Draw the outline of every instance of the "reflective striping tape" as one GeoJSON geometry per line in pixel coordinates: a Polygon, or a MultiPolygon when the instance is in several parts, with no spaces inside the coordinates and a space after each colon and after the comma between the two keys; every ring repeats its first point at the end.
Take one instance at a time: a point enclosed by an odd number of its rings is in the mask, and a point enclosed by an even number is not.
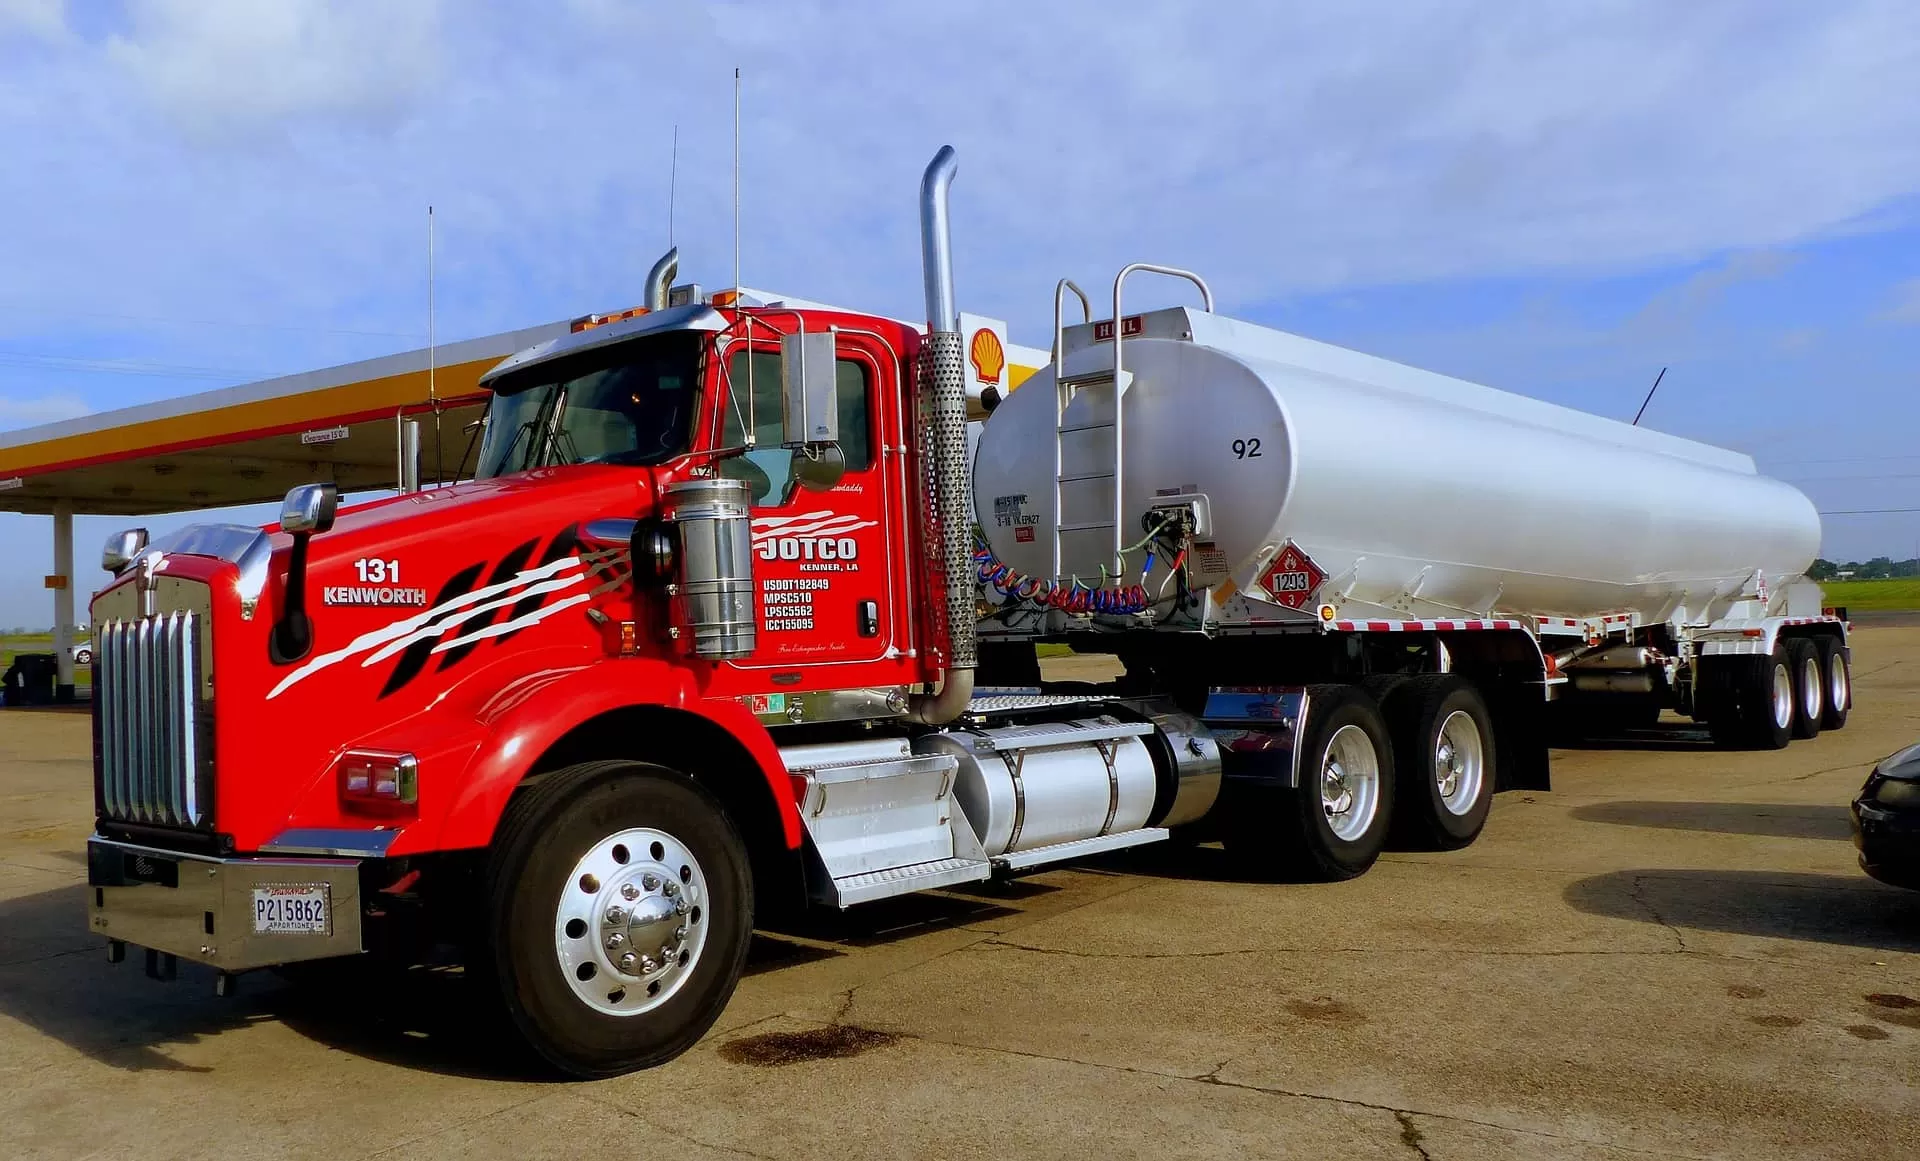
{"type": "Polygon", "coordinates": [[[1351,632],[1426,632],[1516,630],[1525,628],[1519,621],[1508,619],[1466,619],[1462,620],[1421,620],[1399,621],[1374,620],[1364,621],[1337,620],[1327,625],[1332,631],[1351,632]]]}

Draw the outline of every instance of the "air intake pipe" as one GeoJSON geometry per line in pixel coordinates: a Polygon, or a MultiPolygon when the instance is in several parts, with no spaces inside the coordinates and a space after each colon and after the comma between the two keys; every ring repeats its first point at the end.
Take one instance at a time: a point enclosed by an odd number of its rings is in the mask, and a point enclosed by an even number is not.
{"type": "Polygon", "coordinates": [[[669,288],[678,271],[678,251],[676,247],[669,249],[650,269],[644,285],[644,305],[650,311],[664,310],[668,305],[669,288]]]}
{"type": "Polygon", "coordinates": [[[977,648],[971,550],[971,502],[966,455],[967,408],[963,343],[958,331],[947,195],[958,165],[954,148],[943,145],[924,172],[920,197],[923,267],[928,329],[920,350],[918,370],[922,447],[937,538],[929,540],[930,572],[945,575],[944,617],[949,645],[947,667],[938,692],[914,698],[909,717],[932,726],[953,720],[968,706],[973,690],[977,648]]]}

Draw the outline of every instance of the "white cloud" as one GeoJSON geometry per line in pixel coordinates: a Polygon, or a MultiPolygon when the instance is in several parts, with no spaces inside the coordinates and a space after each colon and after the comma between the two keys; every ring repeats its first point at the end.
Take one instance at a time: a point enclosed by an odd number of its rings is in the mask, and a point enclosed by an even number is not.
{"type": "Polygon", "coordinates": [[[77,396],[69,393],[57,393],[29,398],[11,398],[0,395],[0,430],[9,430],[78,417],[87,413],[91,410],[85,402],[77,396]]]}
{"type": "Polygon", "coordinates": [[[130,0],[128,31],[110,38],[106,50],[177,123],[196,135],[250,134],[308,116],[341,116],[385,123],[402,114],[438,75],[438,0],[130,0]]]}
{"type": "Polygon", "coordinates": [[[685,275],[715,286],[730,276],[731,68],[745,67],[745,276],[751,283],[892,313],[918,312],[914,193],[921,165],[943,141],[961,147],[955,211],[962,301],[1039,338],[1058,276],[1097,286],[1125,261],[1148,258],[1200,269],[1230,308],[1246,310],[1293,294],[1390,283],[1644,270],[1911,220],[1920,183],[1920,6],[1882,1],[1761,7],[1741,0],[1524,7],[1397,0],[1327,6],[1075,1],[967,5],[655,4],[601,0],[490,6],[302,0],[132,0],[128,25],[101,50],[79,47],[0,78],[0,131],[16,149],[0,197],[40,224],[0,276],[0,295],[28,288],[63,305],[100,297],[96,270],[114,271],[113,309],[156,313],[185,298],[205,317],[323,316],[329,326],[419,330],[424,204],[440,208],[442,335],[473,333],[620,304],[664,244],[668,138],[680,124],[679,233],[685,275]]]}
{"type": "Polygon", "coordinates": [[[49,40],[59,39],[66,34],[65,13],[65,0],[0,0],[0,41],[11,35],[49,40]]]}

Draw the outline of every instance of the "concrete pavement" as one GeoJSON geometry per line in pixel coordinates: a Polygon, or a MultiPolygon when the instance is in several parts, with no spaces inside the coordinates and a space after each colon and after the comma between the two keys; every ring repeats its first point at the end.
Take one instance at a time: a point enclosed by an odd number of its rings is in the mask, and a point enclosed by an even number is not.
{"type": "Polygon", "coordinates": [[[910,897],[757,940],[751,973],[715,1031],[684,1059],[652,1072],[594,1084],[558,1083],[519,1072],[457,972],[422,972],[387,993],[298,989],[256,972],[230,1001],[212,997],[209,974],[187,966],[170,986],[110,964],[83,924],[84,842],[92,817],[84,714],[0,711],[0,1158],[507,1157],[1075,1157],[1528,1158],[1920,1156],[1920,895],[1878,886],[1856,870],[1844,810],[1874,760],[1920,736],[1920,627],[1865,628],[1855,650],[1859,705],[1847,730],[1766,754],[1718,752],[1677,722],[1626,747],[1556,752],[1554,792],[1502,795],[1481,842],[1461,853],[1388,855],[1371,874],[1345,885],[1239,883],[1215,850],[1149,849],[989,890],[910,897]]]}

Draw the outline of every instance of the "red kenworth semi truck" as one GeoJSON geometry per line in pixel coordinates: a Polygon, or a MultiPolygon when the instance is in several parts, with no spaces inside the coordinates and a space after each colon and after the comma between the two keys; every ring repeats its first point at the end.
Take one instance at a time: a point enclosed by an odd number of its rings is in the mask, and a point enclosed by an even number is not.
{"type": "Polygon", "coordinates": [[[528,1043],[567,1073],[598,1077],[669,1060],[718,1017],[741,973],[756,918],[1016,874],[1168,837],[1218,838],[1246,865],[1272,873],[1339,879],[1365,872],[1391,834],[1429,849],[1472,843],[1506,787],[1545,787],[1548,710],[1633,724],[1672,707],[1705,721],[1724,743],[1764,747],[1844,724],[1850,697],[1846,625],[1798,577],[1818,546],[1812,506],[1727,452],[1217,316],[1198,276],[1131,265],[1114,281],[1112,317],[1097,320],[1075,285],[1057,288],[1051,363],[998,403],[969,451],[969,383],[1001,376],[1002,339],[958,326],[946,217],[952,150],[941,150],[921,186],[928,325],[674,286],[671,254],[650,272],[645,306],[512,356],[484,377],[491,394],[474,480],[337,511],[329,485],[297,487],[268,529],[203,524],[151,544],[133,529],[109,540],[114,581],[93,600],[97,832],[89,844],[89,920],[115,959],[144,948],[151,974],[172,975],[177,957],[213,966],[225,992],[239,972],[264,966],[381,955],[400,963],[446,942],[460,944],[528,1043]],[[1042,681],[1037,645],[1113,654],[1124,674],[1105,684],[1042,681]],[[1190,280],[1202,306],[1125,315],[1128,278],[1144,271],[1190,280]],[[1065,295],[1078,293],[1087,322],[1062,318],[1065,295]]]}

